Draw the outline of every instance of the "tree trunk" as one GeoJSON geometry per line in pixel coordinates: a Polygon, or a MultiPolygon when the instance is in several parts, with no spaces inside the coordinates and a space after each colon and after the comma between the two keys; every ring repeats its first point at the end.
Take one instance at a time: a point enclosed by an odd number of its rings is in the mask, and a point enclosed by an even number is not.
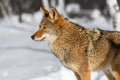
{"type": "Polygon", "coordinates": [[[50,8],[48,0],[42,0],[44,8],[47,9],[49,9],[50,8]]]}
{"type": "Polygon", "coordinates": [[[8,15],[5,9],[5,8],[1,2],[0,3],[0,8],[3,16],[6,20],[8,17],[8,15]]]}
{"type": "Polygon", "coordinates": [[[113,27],[115,30],[116,31],[120,31],[120,10],[117,0],[106,0],[107,4],[109,8],[109,12],[110,12],[113,22],[113,27]]]}
{"type": "Polygon", "coordinates": [[[8,16],[11,16],[12,14],[12,8],[10,2],[10,0],[2,0],[6,11],[7,11],[8,16]]]}
{"type": "Polygon", "coordinates": [[[111,17],[116,13],[116,11],[115,7],[119,5],[118,4],[117,0],[106,0],[109,10],[111,17]]]}
{"type": "Polygon", "coordinates": [[[57,7],[58,11],[66,16],[65,7],[65,0],[58,0],[58,6],[57,7]]]}
{"type": "Polygon", "coordinates": [[[56,6],[56,0],[51,0],[51,4],[52,6],[56,6]]]}

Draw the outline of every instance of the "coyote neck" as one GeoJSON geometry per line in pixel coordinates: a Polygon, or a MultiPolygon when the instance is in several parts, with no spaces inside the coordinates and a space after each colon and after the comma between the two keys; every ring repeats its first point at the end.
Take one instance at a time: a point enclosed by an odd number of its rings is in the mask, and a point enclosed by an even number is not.
{"type": "Polygon", "coordinates": [[[57,24],[60,29],[62,28],[63,29],[69,31],[70,29],[73,30],[77,30],[82,31],[84,28],[83,27],[72,22],[65,18],[61,17],[55,24],[57,24]]]}
{"type": "Polygon", "coordinates": [[[86,33],[84,29],[83,31],[83,28],[75,25],[76,24],[74,24],[70,22],[65,20],[65,22],[63,19],[63,23],[62,23],[58,26],[60,26],[60,32],[57,39],[53,42],[52,47],[51,46],[52,51],[57,58],[66,66],[72,69],[74,69],[74,65],[75,67],[77,60],[79,64],[81,64],[85,62],[78,59],[80,59],[84,60],[82,59],[84,58],[86,62],[87,60],[87,52],[86,54],[87,46],[88,42],[89,42],[87,38],[88,38],[86,33]],[[83,56],[85,57],[78,58],[75,57],[75,55],[79,56],[83,56]],[[76,63],[75,64],[71,66],[72,62],[76,63]]]}

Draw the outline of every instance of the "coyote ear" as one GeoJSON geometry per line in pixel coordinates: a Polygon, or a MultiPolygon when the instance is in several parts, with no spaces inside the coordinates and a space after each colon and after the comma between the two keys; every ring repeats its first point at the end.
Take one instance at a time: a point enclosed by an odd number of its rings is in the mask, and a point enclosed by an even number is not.
{"type": "Polygon", "coordinates": [[[45,15],[43,16],[48,17],[49,16],[49,12],[45,9],[41,7],[40,6],[40,11],[45,15]]]}
{"type": "Polygon", "coordinates": [[[57,10],[53,7],[51,7],[50,10],[49,15],[51,19],[56,20],[58,19],[60,15],[57,10]]]}

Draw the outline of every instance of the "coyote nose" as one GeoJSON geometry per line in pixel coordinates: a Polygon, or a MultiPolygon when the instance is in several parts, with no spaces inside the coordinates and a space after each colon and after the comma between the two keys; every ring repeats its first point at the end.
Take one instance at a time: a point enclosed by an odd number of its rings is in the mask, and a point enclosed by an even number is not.
{"type": "Polygon", "coordinates": [[[30,37],[34,40],[35,38],[34,34],[33,36],[30,37]]]}

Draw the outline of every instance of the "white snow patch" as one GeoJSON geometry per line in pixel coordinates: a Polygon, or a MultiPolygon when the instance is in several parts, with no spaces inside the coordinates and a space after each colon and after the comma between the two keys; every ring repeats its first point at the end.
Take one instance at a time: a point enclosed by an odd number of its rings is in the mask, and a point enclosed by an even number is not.
{"type": "Polygon", "coordinates": [[[101,17],[101,13],[98,9],[94,9],[91,14],[91,18],[93,19],[97,19],[101,17]]]}
{"type": "Polygon", "coordinates": [[[76,79],[73,72],[63,67],[61,67],[61,69],[59,71],[52,73],[49,75],[45,77],[36,78],[34,79],[29,79],[32,80],[76,80],[76,79]]]}
{"type": "Polygon", "coordinates": [[[68,4],[66,7],[66,12],[69,13],[78,13],[76,14],[80,13],[80,11],[81,9],[79,4],[75,3],[70,3],[72,4],[68,4]]]}
{"type": "Polygon", "coordinates": [[[7,77],[8,73],[7,71],[3,73],[3,77],[7,77]]]}

